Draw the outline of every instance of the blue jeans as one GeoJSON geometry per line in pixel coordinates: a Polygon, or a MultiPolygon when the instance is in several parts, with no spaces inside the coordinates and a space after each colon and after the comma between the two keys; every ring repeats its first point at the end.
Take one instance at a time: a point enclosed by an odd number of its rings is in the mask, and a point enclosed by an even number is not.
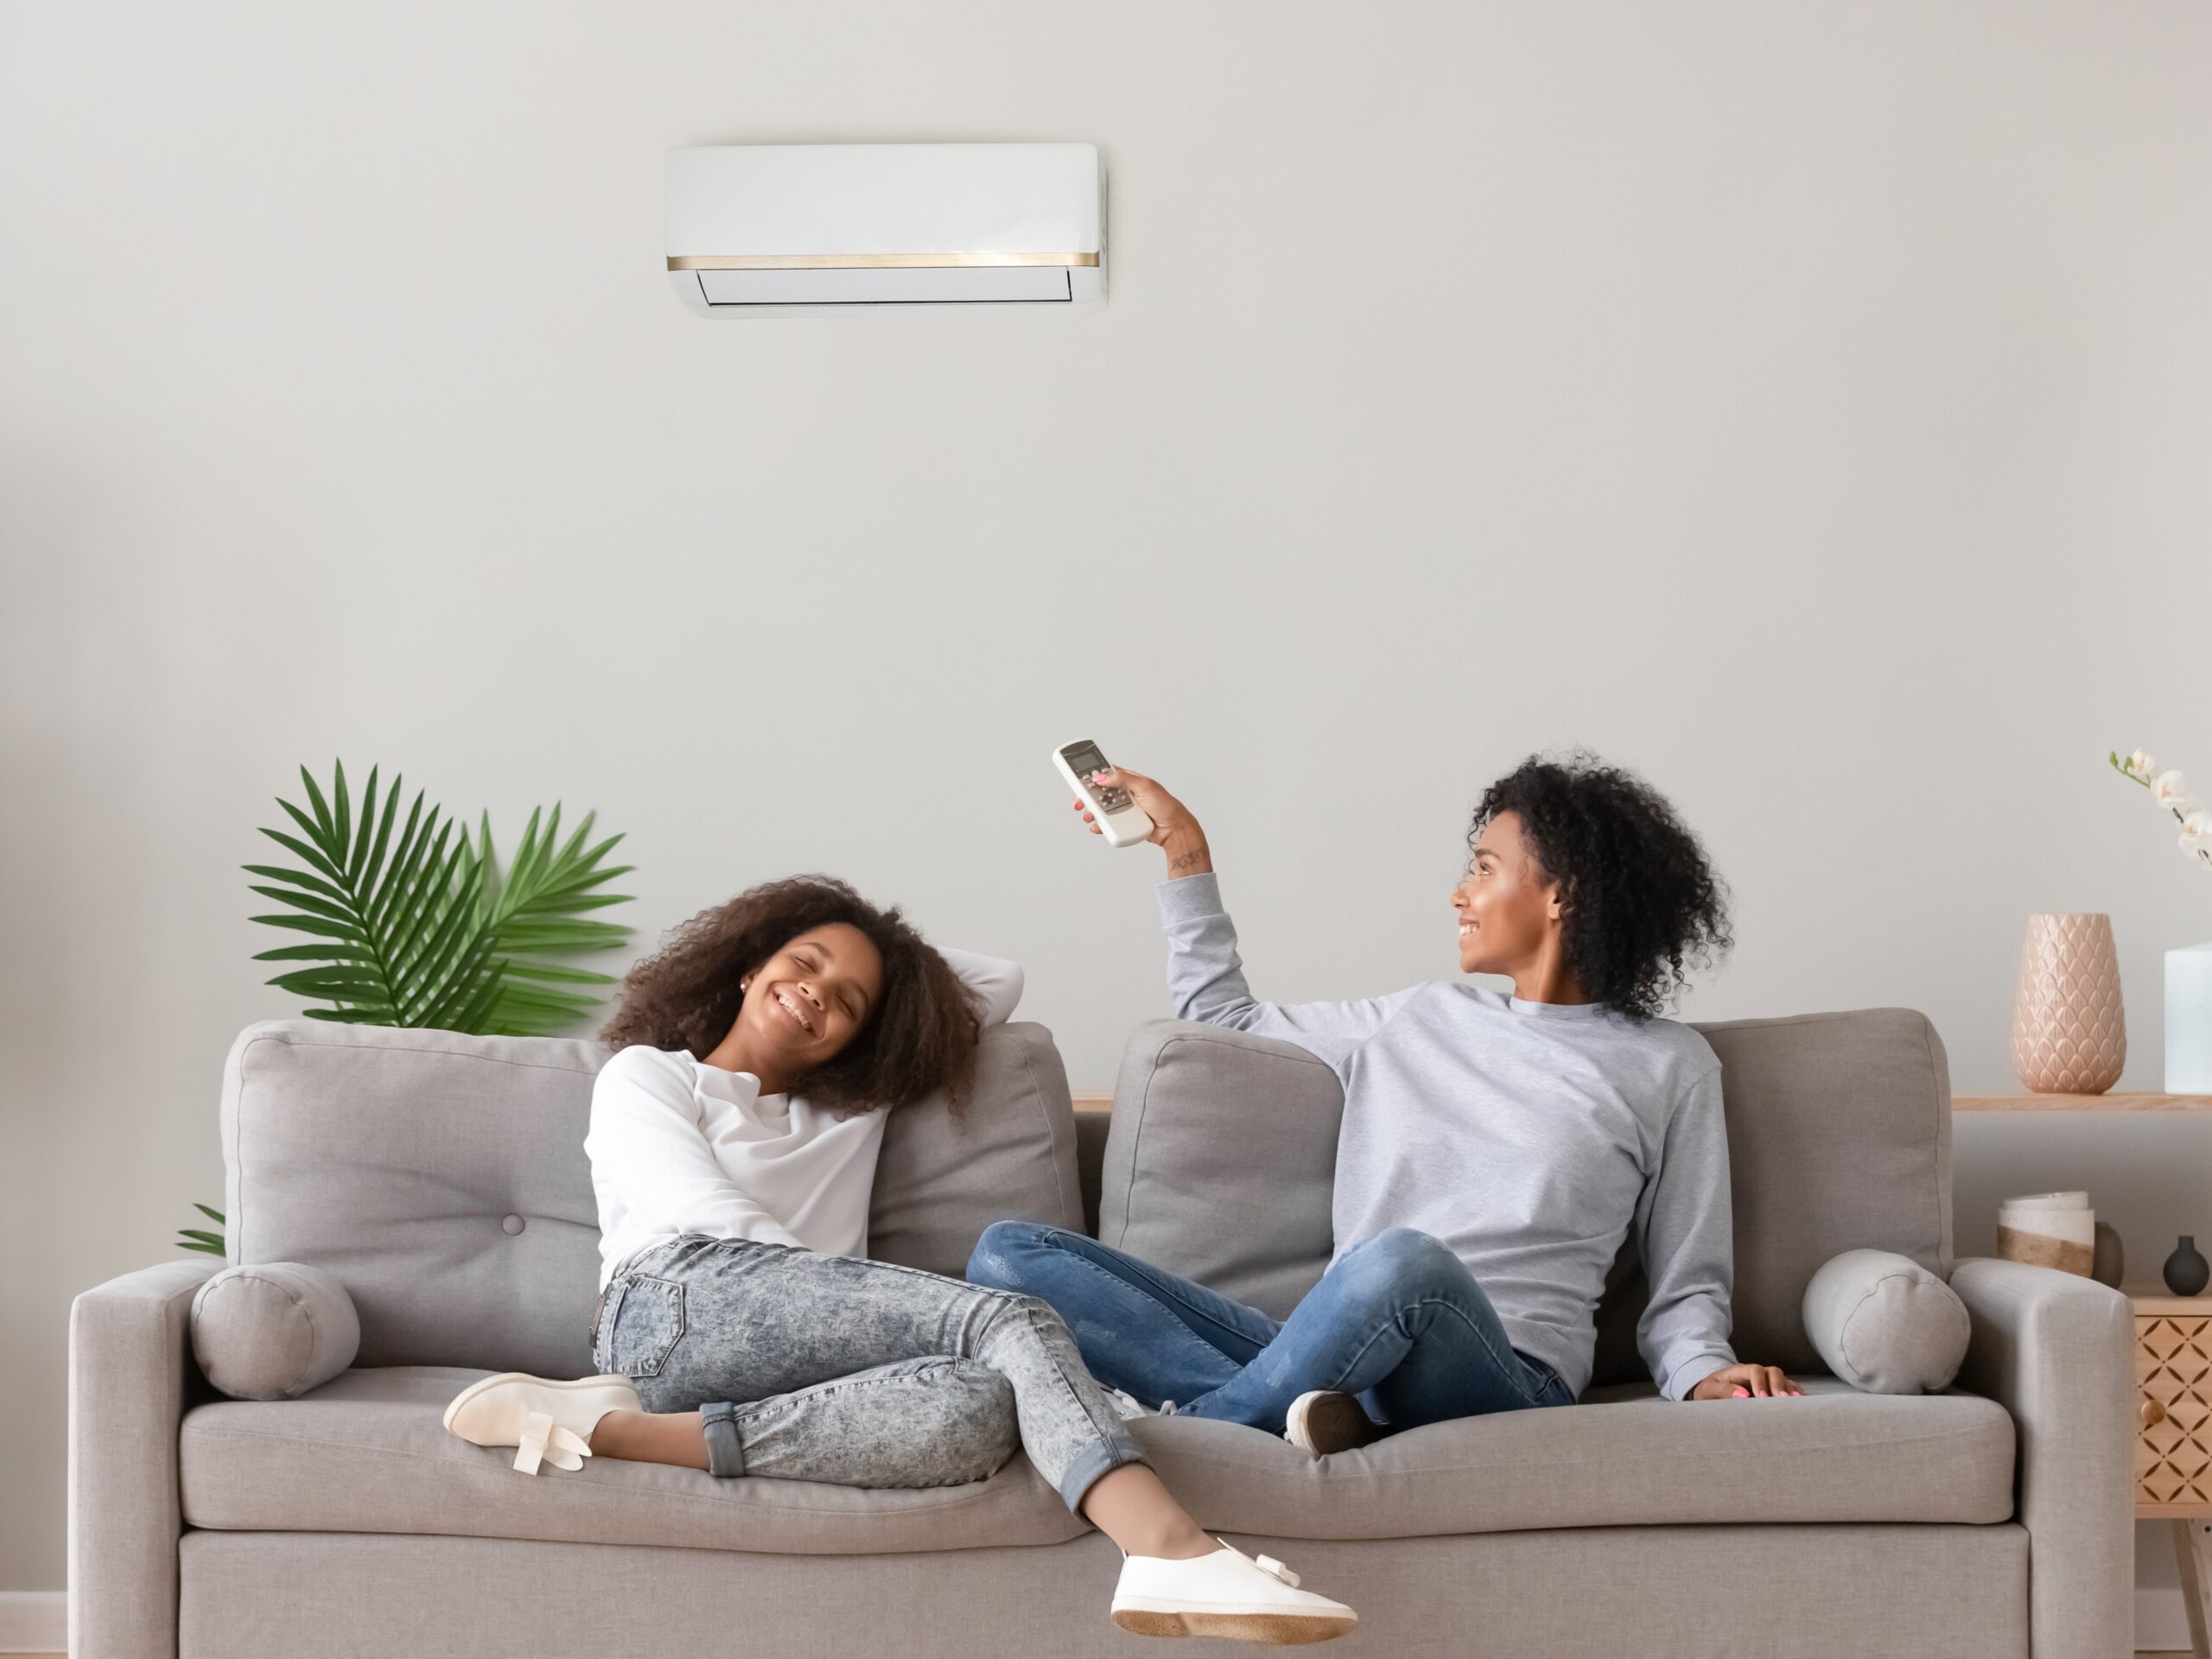
{"type": "Polygon", "coordinates": [[[1039,1297],[1062,1314],[1091,1374],[1150,1406],[1173,1401],[1177,1414],[1236,1421],[1280,1433],[1293,1401],[1309,1389],[1351,1392],[1372,1420],[1396,1430],[1489,1412],[1573,1403],[1573,1395],[1550,1365],[1513,1349],[1489,1300],[1457,1256],[1433,1236],[1411,1229],[1390,1229],[1346,1250],[1281,1322],[1078,1233],[1034,1223],[999,1221],[984,1231],[967,1267],[970,1281],[1039,1297]]]}

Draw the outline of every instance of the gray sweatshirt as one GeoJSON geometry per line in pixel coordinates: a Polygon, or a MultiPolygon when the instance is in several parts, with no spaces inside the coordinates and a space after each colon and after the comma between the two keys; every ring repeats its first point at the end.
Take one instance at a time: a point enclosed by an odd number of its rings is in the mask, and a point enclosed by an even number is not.
{"type": "Polygon", "coordinates": [[[1732,1255],[1730,1179],[1719,1059],[1703,1037],[1679,1022],[1656,1018],[1639,1027],[1602,1006],[1535,1002],[1471,982],[1434,980],[1380,997],[1339,1002],[1268,1004],[1251,996],[1214,874],[1165,880],[1155,889],[1169,945],[1168,984],[1177,1016],[1289,1041],[1329,1064],[1344,1089],[1332,1211],[1336,1255],[1391,1226],[1418,1228],[1448,1245],[1488,1296],[1515,1347],[1550,1364],[1580,1396],[1592,1376],[1596,1309],[1607,1272],[1632,1222],[1651,1290],[1637,1328],[1638,1350],[1664,1398],[1680,1401],[1710,1372],[1737,1362],[1730,1346],[1732,1255]]]}

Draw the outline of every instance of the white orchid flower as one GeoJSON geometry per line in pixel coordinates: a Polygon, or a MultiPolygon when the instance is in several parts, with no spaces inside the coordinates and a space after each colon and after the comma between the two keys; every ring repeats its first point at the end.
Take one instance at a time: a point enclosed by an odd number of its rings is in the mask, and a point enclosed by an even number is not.
{"type": "Polygon", "coordinates": [[[2123,763],[2123,769],[2128,775],[2146,781],[2157,769],[2155,760],[2145,751],[2139,748],[2126,756],[2123,763]]]}
{"type": "Polygon", "coordinates": [[[2188,812],[2183,818],[2178,839],[2183,850],[2194,855],[2201,849],[2212,850],[2212,813],[2201,809],[2196,809],[2188,812]]]}
{"type": "Polygon", "coordinates": [[[2169,770],[2159,773],[2151,782],[2154,799],[2160,804],[2182,810],[2192,804],[2186,793],[2186,785],[2183,775],[2178,770],[2169,770]]]}

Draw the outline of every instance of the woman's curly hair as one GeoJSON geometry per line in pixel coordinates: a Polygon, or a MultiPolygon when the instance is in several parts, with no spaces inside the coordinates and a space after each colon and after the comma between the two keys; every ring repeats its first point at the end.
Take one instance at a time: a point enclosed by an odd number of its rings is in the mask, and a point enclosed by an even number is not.
{"type": "Polygon", "coordinates": [[[657,952],[632,966],[617,1010],[601,1036],[615,1049],[639,1043],[703,1056],[720,1046],[736,1018],[744,996],[738,985],[796,937],[817,926],[844,922],[871,940],[882,958],[882,988],[857,1033],[838,1053],[791,1080],[791,1088],[817,1105],[848,1113],[910,1105],[943,1088],[957,1111],[972,1082],[980,1039],[980,1019],[974,997],[947,962],[905,920],[897,906],[879,910],[842,881],[823,874],[805,874],[758,885],[670,930],[657,952]]]}
{"type": "Polygon", "coordinates": [[[1471,851],[1483,828],[1502,812],[1516,814],[1522,836],[1548,876],[1561,883],[1561,944],[1568,967],[1588,995],[1639,1024],[1661,1014],[1675,990],[1688,985],[1685,962],[1708,964],[1732,946],[1726,886],[1710,865],[1697,839],[1663,798],[1637,777],[1577,748],[1563,765],[1533,755],[1489,787],[1476,809],[1468,837],[1471,851]]]}

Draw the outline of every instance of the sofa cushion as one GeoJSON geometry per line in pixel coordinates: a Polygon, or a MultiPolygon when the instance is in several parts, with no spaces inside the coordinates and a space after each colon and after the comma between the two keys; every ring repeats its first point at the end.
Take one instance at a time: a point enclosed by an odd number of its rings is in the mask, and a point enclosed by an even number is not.
{"type": "MultiPolygon", "coordinates": [[[[1807,1376],[1805,1397],[1691,1405],[1662,1400],[1649,1383],[1596,1389],[1580,1405],[1497,1414],[1406,1432],[1360,1451],[1318,1459],[1262,1431],[1210,1421],[1147,1416],[1131,1426],[1157,1471],[1205,1527],[1263,1536],[1358,1539],[1557,1528],[1718,1522],[2000,1522],[2012,1513],[2014,1427],[2002,1408],[1974,1395],[1868,1395],[1828,1377],[1807,1376]]],[[[1020,1453],[984,1482],[931,1491],[869,1491],[801,1482],[715,1479],[699,1471],[592,1457],[580,1471],[517,1477],[510,1452],[473,1446],[441,1428],[443,1406],[480,1372],[455,1368],[355,1370],[295,1402],[213,1402],[187,1414],[180,1436],[183,1518],[193,1526],[230,1529],[414,1533],[809,1554],[902,1552],[1061,1541],[1084,1530],[1020,1453]]]]}
{"type": "Polygon", "coordinates": [[[1332,1254],[1332,1192],[1343,1093],[1332,1071],[1318,1058],[1287,1043],[1193,1022],[1162,1020],[1139,1026],[1124,1050],[1102,1166],[1097,1238],[1281,1319],[1317,1280],[1332,1254]]]}
{"type": "Polygon", "coordinates": [[[1797,1376],[1804,1396],[1690,1404],[1663,1400],[1649,1382],[1593,1388],[1576,1405],[1491,1414],[1396,1433],[1361,1450],[1316,1459],[1274,1437],[1208,1420],[1145,1417],[1131,1426],[1161,1478],[1207,1528],[1268,1536],[1358,1539],[1550,1529],[1713,1523],[2002,1522],[2012,1515],[2015,1427],[2001,1405],[1962,1391],[1916,1396],[1865,1395],[1829,1376],[1797,1376]]]}
{"type": "Polygon", "coordinates": [[[1806,1331],[1834,1376],[1864,1391],[1915,1394],[1941,1390],[1956,1377],[1970,1344],[1972,1319],[1960,1294],[1916,1262],[1893,1253],[1864,1249],[1843,1252],[1816,1271],[1804,1293],[1802,1313],[1806,1331]]]}
{"type": "Polygon", "coordinates": [[[972,1101],[957,1120],[941,1095],[893,1113],[887,1124],[871,1201],[868,1247],[870,1257],[960,1278],[982,1229],[1002,1217],[1055,1220],[1052,1224],[1080,1230],[1084,1224],[1074,1115],[1063,1061],[1046,1027],[1024,1021],[987,1028],[972,1101]]]}
{"type": "MultiPolygon", "coordinates": [[[[1877,1009],[1694,1024],[1720,1058],[1730,1156],[1735,1272],[1732,1340],[1739,1358],[1801,1372],[1825,1369],[1800,1317],[1803,1291],[1821,1265],[1845,1250],[1865,1247],[1902,1254],[1947,1281],[1952,1267],[1951,1123],[1947,1056],[1929,1020],[1910,1008],[1877,1009]]],[[[1125,1052],[1102,1174],[1098,1237],[1281,1318],[1324,1271],[1332,1252],[1331,1192],[1343,1095],[1332,1070],[1294,1045],[1205,1025],[1163,1020],[1138,1027],[1125,1052]]],[[[1649,1380],[1636,1346],[1636,1324],[1649,1300],[1632,1228],[1624,1217],[1624,1235],[1597,1311],[1592,1387],[1649,1380]]]]}
{"type": "MultiPolygon", "coordinates": [[[[598,1288],[598,1223],[583,1146],[593,1081],[608,1051],[591,1040],[493,1037],[299,1020],[260,1023],[244,1031],[230,1053],[222,1108],[229,1255],[233,1262],[299,1262],[327,1270],[350,1293],[359,1319],[361,1365],[458,1364],[568,1377],[590,1373],[589,1330],[598,1288]]],[[[984,1225],[1007,1216],[1079,1228],[1083,1217],[1068,1089],[1048,1032],[1015,1022],[983,1031],[976,1089],[957,1124],[938,1100],[899,1110],[887,1126],[870,1211],[871,1254],[905,1265],[957,1273],[984,1225]]]]}
{"type": "Polygon", "coordinates": [[[179,1469],[183,1517],[189,1526],[229,1529],[423,1534],[803,1554],[889,1553],[1062,1541],[1086,1529],[1020,1453],[984,1481],[936,1490],[866,1490],[798,1481],[717,1478],[698,1470],[591,1456],[579,1471],[546,1471],[532,1479],[513,1471],[513,1450],[475,1446],[442,1428],[442,1411],[458,1392],[487,1372],[459,1367],[406,1366],[352,1370],[298,1399],[282,1402],[213,1401],[188,1411],[181,1423],[179,1469]]]}
{"type": "Polygon", "coordinates": [[[191,1338],[194,1359],[209,1383],[227,1395],[261,1400],[289,1399],[323,1384],[352,1365],[359,1348],[359,1324],[347,1292],[333,1276],[315,1268],[294,1262],[226,1268],[202,1284],[191,1306],[191,1338]]]}

